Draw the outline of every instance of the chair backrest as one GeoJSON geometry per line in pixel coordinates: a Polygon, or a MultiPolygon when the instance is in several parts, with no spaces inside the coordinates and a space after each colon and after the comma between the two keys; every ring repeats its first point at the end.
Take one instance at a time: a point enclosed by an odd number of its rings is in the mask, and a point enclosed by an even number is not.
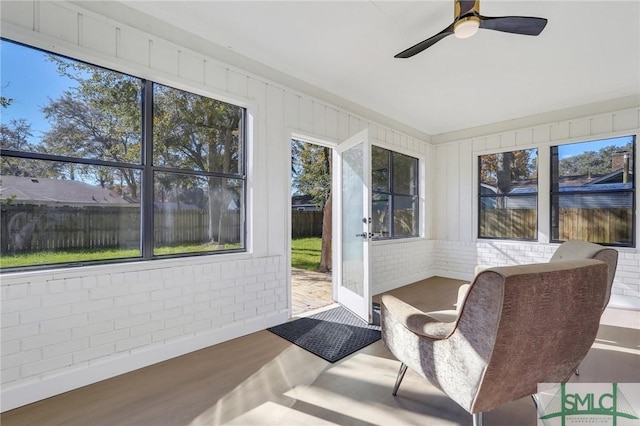
{"type": "MultiPolygon", "coordinates": [[[[476,276],[463,305],[454,331],[450,337],[455,342],[462,342],[472,349],[467,356],[475,357],[487,363],[472,396],[469,412],[488,411],[502,404],[536,393],[538,383],[558,383],[567,381],[595,341],[607,288],[607,265],[597,260],[583,260],[557,261],[549,263],[490,268],[476,276]]],[[[465,407],[464,401],[458,401],[465,407]]]]}
{"type": "Polygon", "coordinates": [[[610,299],[612,287],[616,271],[618,259],[618,251],[612,248],[584,241],[579,241],[574,240],[568,241],[561,244],[551,257],[550,262],[554,262],[564,260],[593,259],[601,260],[608,265],[608,284],[607,293],[602,310],[605,309],[610,299]]]}

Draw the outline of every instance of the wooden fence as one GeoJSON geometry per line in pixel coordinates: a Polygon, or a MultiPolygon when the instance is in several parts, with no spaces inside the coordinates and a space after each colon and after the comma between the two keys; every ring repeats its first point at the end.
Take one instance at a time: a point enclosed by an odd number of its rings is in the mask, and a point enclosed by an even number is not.
{"type": "MultiPolygon", "coordinates": [[[[553,231],[553,238],[561,240],[585,240],[600,243],[627,243],[632,241],[632,211],[628,208],[564,208],[559,210],[558,229],[553,231]]],[[[487,209],[481,211],[480,224],[480,236],[492,238],[537,239],[537,209],[487,209]]]]}
{"type": "Polygon", "coordinates": [[[323,211],[292,211],[292,219],[291,223],[292,229],[292,238],[311,237],[322,237],[322,231],[323,211]]]}
{"type": "MultiPolygon", "coordinates": [[[[2,205],[0,219],[0,254],[46,251],[118,249],[139,248],[141,222],[139,206],[78,206],[22,205],[2,205]]],[[[202,210],[155,210],[154,215],[154,241],[157,246],[181,244],[201,244],[209,241],[209,213],[202,210]]],[[[221,236],[224,242],[239,242],[242,228],[240,212],[232,211],[224,214],[222,222],[218,216],[214,221],[213,238],[216,242],[221,236]]]]}

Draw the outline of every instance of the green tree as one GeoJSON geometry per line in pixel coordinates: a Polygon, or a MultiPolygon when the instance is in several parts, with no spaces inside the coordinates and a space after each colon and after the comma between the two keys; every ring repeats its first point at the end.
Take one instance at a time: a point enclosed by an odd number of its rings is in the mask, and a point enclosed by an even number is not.
{"type": "MultiPolygon", "coordinates": [[[[242,162],[239,139],[241,133],[242,109],[231,104],[164,86],[154,85],[154,163],[174,168],[196,170],[226,174],[241,173],[242,162]]],[[[197,181],[178,174],[165,174],[166,181],[159,183],[162,188],[178,187],[182,196],[189,194],[195,196],[190,201],[199,206],[209,208],[209,230],[208,237],[210,242],[217,241],[219,245],[233,241],[230,205],[241,203],[242,194],[236,180],[217,177],[208,177],[204,183],[204,191],[196,190],[197,181]]]]}
{"type": "MultiPolygon", "coordinates": [[[[242,108],[194,94],[160,85],[154,84],[153,125],[153,164],[177,170],[155,174],[155,199],[183,204],[192,204],[209,211],[208,237],[210,242],[221,244],[233,240],[232,229],[228,224],[230,219],[230,206],[242,203],[241,188],[236,180],[219,177],[206,177],[178,171],[201,171],[219,173],[242,173],[240,144],[242,108]]],[[[50,60],[56,63],[60,74],[74,81],[76,85],[65,90],[59,98],[51,100],[42,110],[52,126],[42,139],[42,147],[47,153],[82,158],[98,158],[126,164],[141,164],[142,147],[141,104],[143,85],[140,79],[86,64],[51,56],[50,60]]],[[[106,168],[67,164],[64,173],[64,178],[75,179],[77,175],[87,175],[104,187],[118,189],[135,200],[139,198],[140,172],[129,167],[106,168]]]]}
{"type": "Polygon", "coordinates": [[[581,176],[590,174],[594,176],[607,174],[613,172],[613,155],[621,151],[632,152],[632,144],[630,143],[625,147],[612,145],[604,147],[597,151],[586,151],[580,154],[573,156],[564,158],[559,161],[559,171],[561,176],[581,176]]]}
{"type": "MultiPolygon", "coordinates": [[[[65,76],[76,82],[75,86],[69,88],[57,99],[51,99],[43,109],[44,116],[51,124],[51,128],[44,133],[42,140],[43,149],[48,153],[81,158],[96,158],[125,163],[140,164],[142,143],[141,138],[141,98],[142,90],[141,81],[136,78],[90,65],[50,55],[49,59],[56,64],[60,75],[65,76]]],[[[124,194],[138,200],[140,182],[139,173],[131,168],[119,167],[116,174],[109,168],[81,166],[68,164],[65,170],[65,179],[76,179],[76,174],[89,176],[102,186],[115,189],[117,180],[123,180],[126,184],[118,187],[124,194]]]]}
{"type": "Polygon", "coordinates": [[[511,183],[513,182],[537,178],[537,152],[534,148],[527,150],[522,150],[484,155],[480,157],[480,174],[481,182],[490,185],[499,187],[505,189],[507,193],[511,183]]]}

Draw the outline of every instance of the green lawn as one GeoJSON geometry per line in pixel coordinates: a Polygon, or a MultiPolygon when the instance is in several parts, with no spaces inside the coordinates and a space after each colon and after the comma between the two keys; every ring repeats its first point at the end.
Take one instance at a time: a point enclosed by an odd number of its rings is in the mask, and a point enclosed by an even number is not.
{"type": "Polygon", "coordinates": [[[307,238],[300,238],[292,239],[291,246],[291,267],[296,268],[313,271],[317,271],[320,263],[321,251],[321,237],[309,237],[307,238]]]}
{"type": "MultiPolygon", "coordinates": [[[[61,264],[86,261],[95,261],[124,258],[134,258],[139,256],[139,250],[112,250],[78,251],[41,252],[29,254],[0,256],[0,268],[21,267],[29,266],[61,264]]],[[[292,267],[316,272],[320,263],[321,247],[321,237],[310,237],[293,239],[291,252],[292,260],[292,267]]],[[[163,254],[184,253],[210,250],[211,246],[195,245],[182,245],[184,246],[164,247],[157,249],[155,254],[163,254]]],[[[227,249],[236,248],[227,244],[227,249]]]]}
{"type": "MultiPolygon", "coordinates": [[[[26,254],[0,256],[0,268],[21,267],[44,265],[66,264],[77,262],[98,261],[114,259],[120,259],[135,258],[140,256],[140,251],[137,249],[116,249],[112,250],[98,250],[92,251],[86,250],[82,251],[78,250],[50,252],[45,251],[26,254]]],[[[160,255],[190,253],[215,250],[218,245],[198,244],[192,244],[190,245],[167,246],[156,248],[154,255],[160,255]]],[[[229,249],[238,248],[238,245],[228,244],[224,248],[229,249]]]]}

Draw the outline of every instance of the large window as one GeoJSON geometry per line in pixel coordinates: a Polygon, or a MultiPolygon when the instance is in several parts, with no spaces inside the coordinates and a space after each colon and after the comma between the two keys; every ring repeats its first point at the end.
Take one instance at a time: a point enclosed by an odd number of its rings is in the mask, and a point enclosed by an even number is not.
{"type": "Polygon", "coordinates": [[[388,238],[394,238],[417,237],[419,232],[418,221],[419,216],[418,167],[418,159],[379,147],[373,145],[372,150],[372,229],[375,239],[388,238]]]}
{"type": "Polygon", "coordinates": [[[624,137],[571,144],[551,147],[551,215],[552,241],[583,240],[605,245],[634,246],[634,164],[635,140],[633,136],[624,137]]]}
{"type": "Polygon", "coordinates": [[[478,237],[483,238],[513,239],[522,240],[537,240],[537,194],[538,190],[537,175],[537,149],[527,149],[479,156],[479,186],[478,190],[479,200],[479,216],[478,237]]]}
{"type": "Polygon", "coordinates": [[[244,109],[220,101],[2,40],[0,46],[2,58],[2,83],[0,133],[1,162],[0,199],[1,204],[0,265],[2,269],[123,259],[149,259],[160,256],[236,251],[245,249],[244,223],[245,189],[244,160],[244,109]]]}

